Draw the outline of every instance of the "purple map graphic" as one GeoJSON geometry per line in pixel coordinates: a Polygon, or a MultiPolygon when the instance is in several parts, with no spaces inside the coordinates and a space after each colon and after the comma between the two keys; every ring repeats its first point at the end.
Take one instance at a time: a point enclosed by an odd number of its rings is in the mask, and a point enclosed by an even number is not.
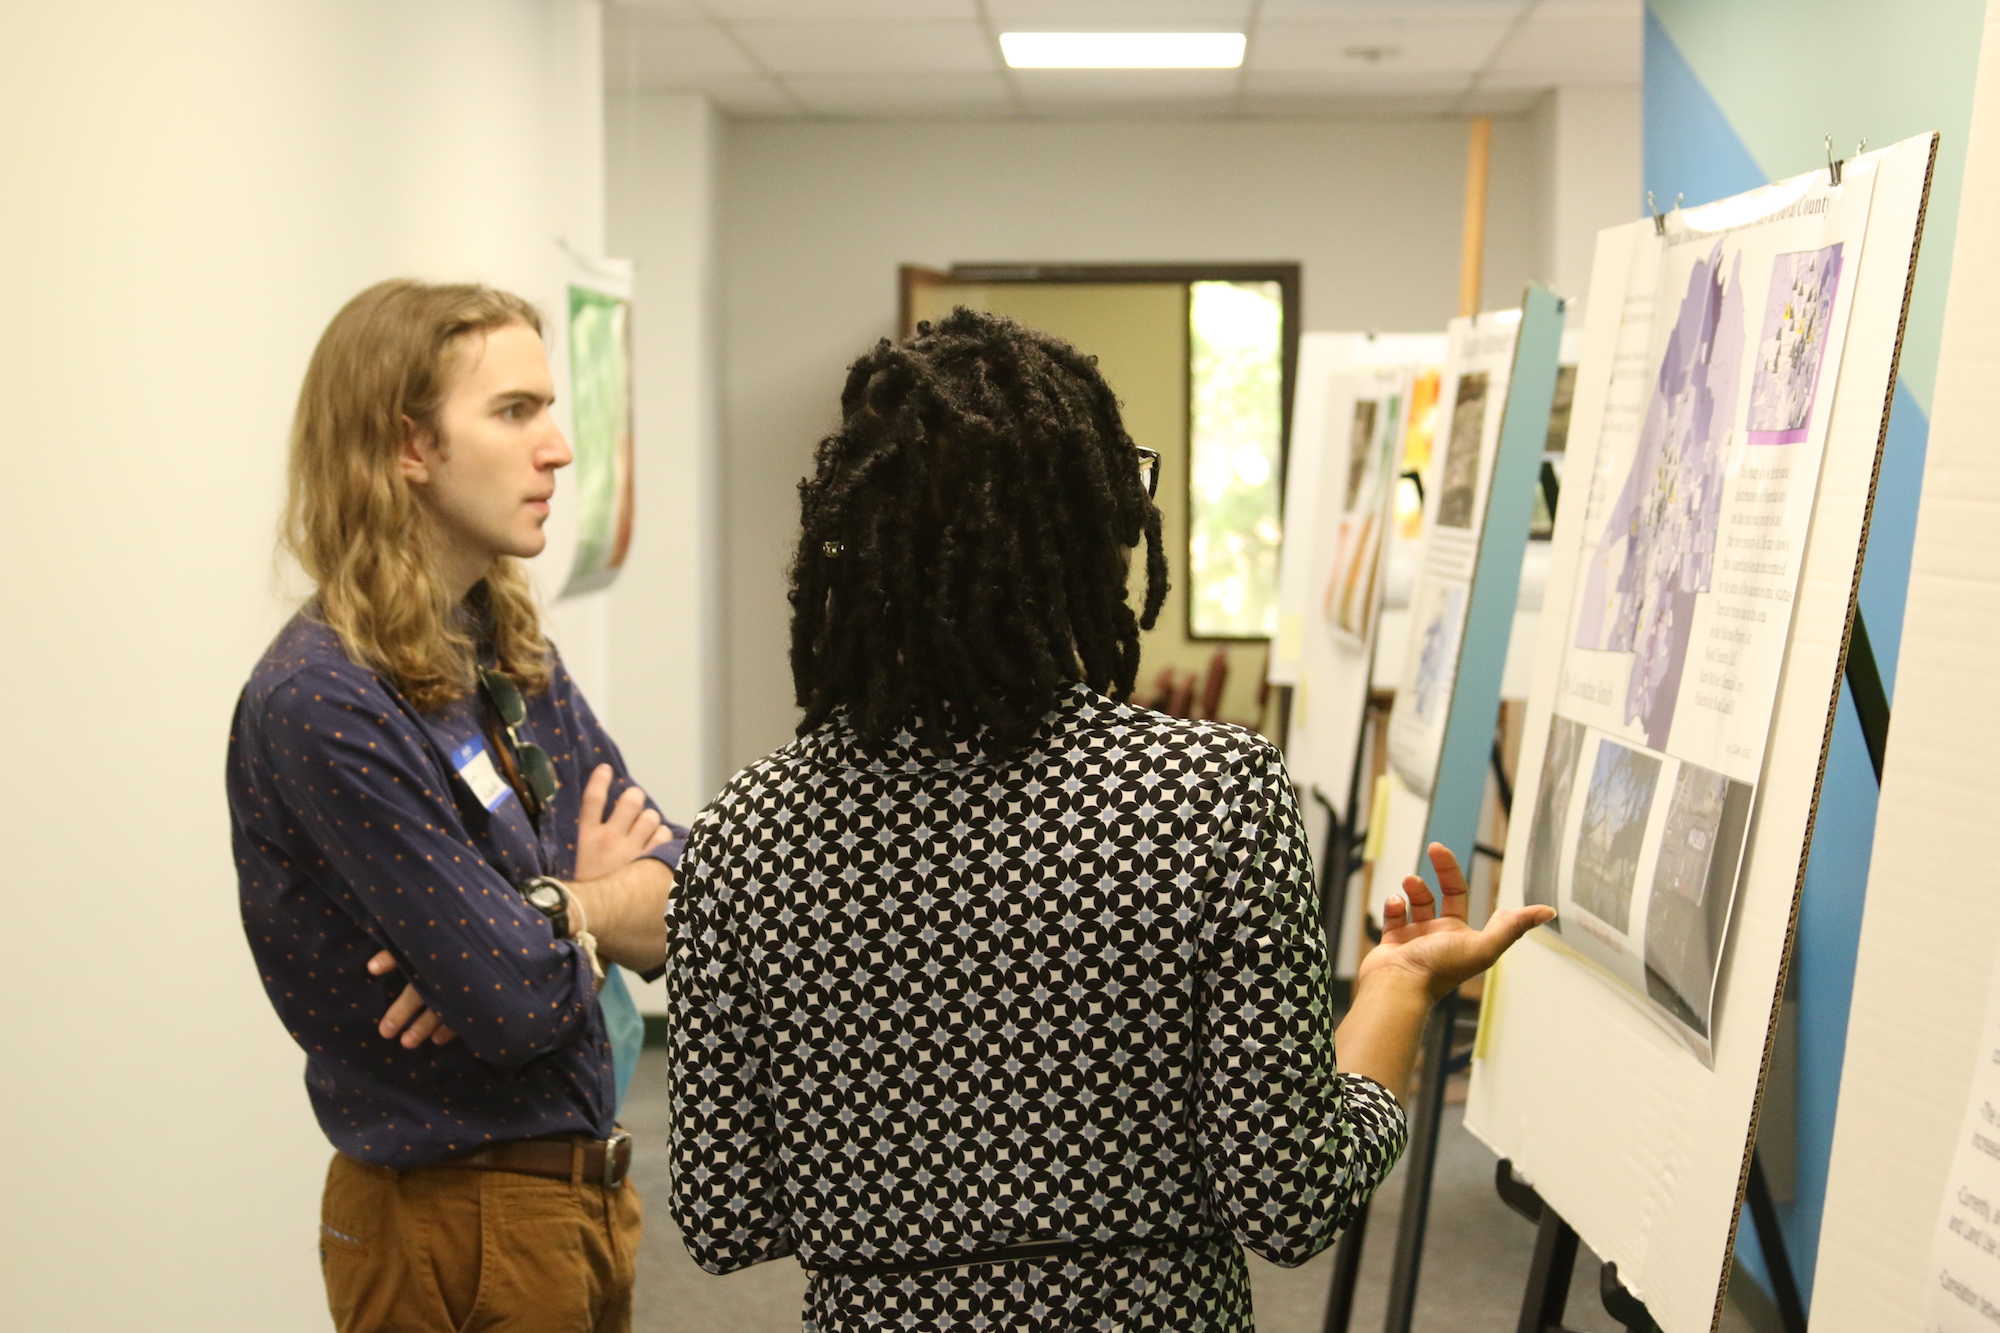
{"type": "Polygon", "coordinates": [[[1837,243],[1819,250],[1779,254],[1775,259],[1753,376],[1747,426],[1750,445],[1792,444],[1806,440],[1820,371],[1823,362],[1840,278],[1842,247],[1837,243]]]}
{"type": "Polygon", "coordinates": [[[1634,459],[1588,566],[1576,647],[1634,653],[1623,710],[1625,722],[1641,722],[1653,750],[1666,749],[1688,649],[1696,594],[1708,590],[1712,579],[1729,435],[1736,405],[1745,331],[1739,254],[1724,280],[1722,247],[1719,241],[1706,260],[1695,263],[1650,399],[1634,459]]]}

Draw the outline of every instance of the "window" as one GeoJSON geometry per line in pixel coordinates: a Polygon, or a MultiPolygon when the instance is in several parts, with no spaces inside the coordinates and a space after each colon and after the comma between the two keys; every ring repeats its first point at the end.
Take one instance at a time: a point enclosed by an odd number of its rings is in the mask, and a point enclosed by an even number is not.
{"type": "Polygon", "coordinates": [[[1278,281],[1196,281],[1189,284],[1190,428],[1188,591],[1189,635],[1196,638],[1265,638],[1275,633],[1282,495],[1284,300],[1278,281]]]}

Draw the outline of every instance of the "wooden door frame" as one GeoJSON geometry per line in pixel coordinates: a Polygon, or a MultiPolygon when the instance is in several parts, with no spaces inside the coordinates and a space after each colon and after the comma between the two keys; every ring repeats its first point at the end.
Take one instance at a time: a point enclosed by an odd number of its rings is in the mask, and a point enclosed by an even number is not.
{"type": "MultiPolygon", "coordinates": [[[[1276,282],[1280,287],[1283,327],[1281,341],[1281,422],[1278,505],[1282,516],[1288,480],[1293,401],[1302,323],[1302,264],[1295,262],[1234,263],[1113,264],[956,262],[946,271],[908,263],[898,268],[899,337],[914,335],[914,300],[918,288],[944,285],[1173,283],[1185,285],[1197,282],[1276,282]]],[[[1190,642],[1270,642],[1266,636],[1211,636],[1188,633],[1190,642]]],[[[1192,534],[1191,488],[1181,498],[1192,534]]],[[[1189,448],[1192,444],[1192,380],[1188,382],[1189,448]]],[[[1191,586],[1182,594],[1191,599],[1191,586]]]]}

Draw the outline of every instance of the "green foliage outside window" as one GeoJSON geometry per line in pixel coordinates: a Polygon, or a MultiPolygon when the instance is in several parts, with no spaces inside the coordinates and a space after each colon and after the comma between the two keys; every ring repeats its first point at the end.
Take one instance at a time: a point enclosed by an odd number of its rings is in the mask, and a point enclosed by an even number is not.
{"type": "Polygon", "coordinates": [[[1281,510],[1282,382],[1283,312],[1280,283],[1272,282],[1194,282],[1190,294],[1191,397],[1189,531],[1189,633],[1196,637],[1268,637],[1275,632],[1281,510]]]}

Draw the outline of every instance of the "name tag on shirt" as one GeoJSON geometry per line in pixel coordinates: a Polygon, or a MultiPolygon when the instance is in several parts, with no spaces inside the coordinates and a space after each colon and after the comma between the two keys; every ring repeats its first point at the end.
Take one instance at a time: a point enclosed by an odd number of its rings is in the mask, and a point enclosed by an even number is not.
{"type": "Polygon", "coordinates": [[[458,774],[479,801],[490,811],[496,810],[513,792],[508,783],[501,777],[483,740],[475,738],[458,747],[452,754],[452,761],[458,774]]]}

